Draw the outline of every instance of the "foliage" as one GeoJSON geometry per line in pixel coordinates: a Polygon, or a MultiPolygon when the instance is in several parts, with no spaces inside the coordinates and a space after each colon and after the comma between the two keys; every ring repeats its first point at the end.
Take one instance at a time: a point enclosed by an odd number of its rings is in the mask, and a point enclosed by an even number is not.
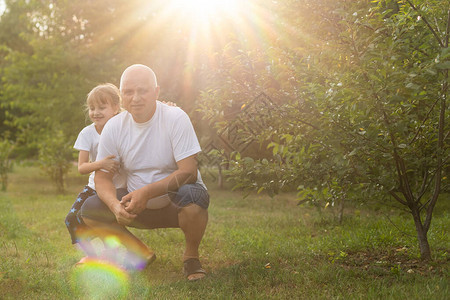
{"type": "Polygon", "coordinates": [[[71,143],[66,138],[61,130],[57,130],[50,133],[43,139],[39,145],[39,160],[41,167],[45,174],[49,176],[56,188],[58,193],[65,193],[65,179],[73,160],[73,152],[71,143]]]}
{"type": "MultiPolygon", "coordinates": [[[[57,4],[50,1],[10,1],[7,12],[1,17],[0,26],[6,27],[10,26],[11,18],[16,15],[24,21],[19,32],[15,30],[9,31],[9,35],[0,36],[0,41],[3,45],[2,70],[2,92],[0,96],[0,106],[5,113],[2,129],[9,131],[18,143],[17,153],[21,159],[37,154],[38,143],[47,132],[59,127],[70,140],[74,140],[79,130],[85,126],[85,118],[82,107],[87,93],[96,84],[107,81],[112,81],[112,75],[116,67],[105,63],[101,60],[93,60],[92,49],[86,49],[86,44],[80,42],[80,37],[83,33],[83,27],[70,13],[70,18],[64,14],[69,12],[71,5],[64,6],[62,2],[57,4]],[[21,41],[13,44],[9,41],[15,40],[21,41]]],[[[108,59],[109,51],[104,51],[104,58],[108,59]]]]}

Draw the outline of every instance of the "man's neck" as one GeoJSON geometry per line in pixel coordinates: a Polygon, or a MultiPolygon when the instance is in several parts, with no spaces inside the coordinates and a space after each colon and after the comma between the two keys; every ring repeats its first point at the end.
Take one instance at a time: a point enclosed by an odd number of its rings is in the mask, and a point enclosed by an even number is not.
{"type": "Polygon", "coordinates": [[[156,112],[157,104],[156,102],[155,105],[149,115],[145,116],[140,116],[131,114],[133,118],[133,120],[137,123],[145,123],[151,120],[156,112]]]}

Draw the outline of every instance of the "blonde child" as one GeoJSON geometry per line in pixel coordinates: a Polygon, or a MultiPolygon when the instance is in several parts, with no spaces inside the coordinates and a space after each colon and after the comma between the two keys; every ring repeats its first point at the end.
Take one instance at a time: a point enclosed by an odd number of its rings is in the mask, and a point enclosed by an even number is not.
{"type": "MultiPolygon", "coordinates": [[[[87,230],[87,227],[82,220],[77,215],[82,205],[87,198],[96,194],[94,180],[95,171],[102,169],[116,173],[119,167],[119,163],[114,156],[110,156],[96,162],[97,150],[101,133],[107,121],[120,112],[121,108],[120,94],[118,89],[114,84],[107,83],[96,86],[87,96],[86,105],[89,117],[92,123],[84,128],[79,134],[74,146],[75,149],[79,151],[78,160],[78,171],[82,174],[90,174],[89,181],[83,190],[78,196],[67,216],[65,220],[66,225],[71,237],[72,244],[76,244],[85,252],[87,256],[96,256],[95,250],[87,239],[83,239],[83,232],[87,230]]],[[[79,263],[83,263],[83,258],[79,263]]]]}

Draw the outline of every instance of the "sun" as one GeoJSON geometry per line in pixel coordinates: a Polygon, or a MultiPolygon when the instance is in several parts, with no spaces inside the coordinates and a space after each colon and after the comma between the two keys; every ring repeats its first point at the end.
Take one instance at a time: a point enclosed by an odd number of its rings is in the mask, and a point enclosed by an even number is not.
{"type": "Polygon", "coordinates": [[[227,16],[239,13],[239,8],[242,1],[236,0],[172,0],[173,9],[178,10],[183,16],[191,19],[197,21],[209,21],[215,18],[219,18],[223,16],[227,16]]]}

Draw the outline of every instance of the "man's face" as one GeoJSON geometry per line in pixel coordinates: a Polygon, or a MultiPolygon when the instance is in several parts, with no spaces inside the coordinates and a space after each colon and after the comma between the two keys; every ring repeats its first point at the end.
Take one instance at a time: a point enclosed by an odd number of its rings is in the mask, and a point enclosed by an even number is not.
{"type": "Polygon", "coordinates": [[[159,91],[159,87],[155,87],[151,79],[146,70],[140,69],[134,69],[127,72],[122,79],[121,86],[121,94],[124,108],[132,114],[134,120],[138,123],[142,123],[150,120],[154,113],[156,108],[156,100],[158,97],[159,91]]]}

